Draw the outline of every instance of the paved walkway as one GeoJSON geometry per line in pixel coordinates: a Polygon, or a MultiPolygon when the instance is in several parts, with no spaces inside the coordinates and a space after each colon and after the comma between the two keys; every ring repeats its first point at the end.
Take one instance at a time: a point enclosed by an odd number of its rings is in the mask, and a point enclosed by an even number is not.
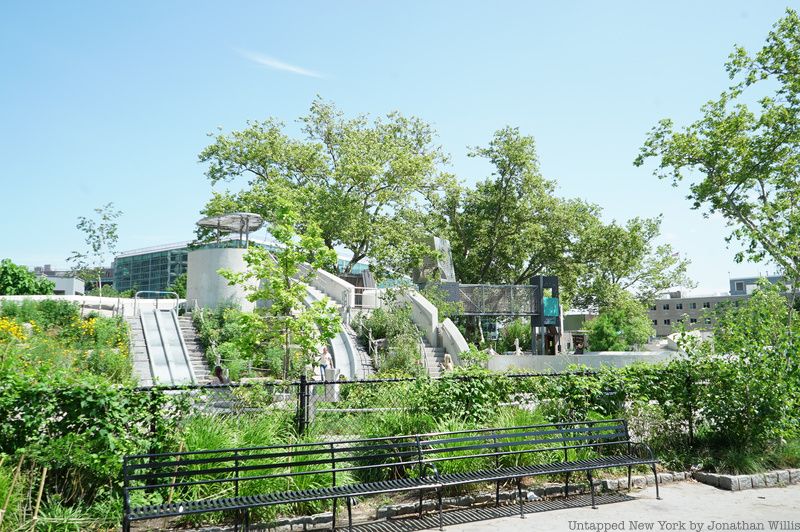
{"type": "Polygon", "coordinates": [[[785,487],[729,492],[691,481],[665,485],[661,490],[662,500],[656,500],[654,487],[631,493],[630,497],[608,498],[595,510],[590,507],[565,507],[564,501],[554,501],[561,505],[560,509],[546,510],[531,503],[525,508],[537,512],[528,514],[522,520],[518,515],[450,524],[445,526],[445,531],[471,532],[540,531],[544,532],[589,531],[603,532],[640,530],[665,531],[692,530],[701,532],[727,530],[767,530],[800,532],[800,485],[785,487]]]}

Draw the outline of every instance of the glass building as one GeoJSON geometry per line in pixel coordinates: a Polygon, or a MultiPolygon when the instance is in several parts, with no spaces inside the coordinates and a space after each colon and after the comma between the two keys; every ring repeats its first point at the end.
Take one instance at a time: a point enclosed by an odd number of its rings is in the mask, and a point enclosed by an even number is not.
{"type": "Polygon", "coordinates": [[[187,271],[189,241],[168,245],[132,250],[121,254],[114,259],[114,288],[118,291],[124,291],[132,289],[139,291],[165,291],[175,280],[179,276],[187,271]]]}
{"type": "MultiPolygon", "coordinates": [[[[139,291],[166,291],[179,275],[187,272],[188,256],[190,249],[191,241],[132,250],[122,253],[115,258],[113,272],[114,288],[118,291],[124,291],[132,289],[139,291]]],[[[214,248],[221,247],[244,247],[246,241],[231,237],[215,242],[204,244],[199,246],[195,245],[192,249],[214,248]]],[[[251,239],[250,244],[263,246],[272,251],[276,250],[275,244],[265,241],[259,241],[251,239]]],[[[359,274],[368,269],[368,264],[358,263],[352,269],[352,274],[359,274]]],[[[339,258],[338,266],[341,270],[348,264],[347,260],[339,258]]]]}

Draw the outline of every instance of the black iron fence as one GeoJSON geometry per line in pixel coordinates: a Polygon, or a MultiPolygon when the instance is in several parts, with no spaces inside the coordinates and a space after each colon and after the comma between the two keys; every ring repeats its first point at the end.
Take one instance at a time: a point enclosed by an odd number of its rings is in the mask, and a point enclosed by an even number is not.
{"type": "Polygon", "coordinates": [[[589,405],[596,410],[598,402],[605,402],[610,412],[625,398],[625,391],[616,386],[598,390],[580,383],[576,379],[593,377],[594,371],[561,373],[474,375],[450,375],[438,379],[392,378],[361,380],[320,381],[303,378],[295,381],[262,380],[239,383],[137,388],[140,393],[165,393],[170,399],[170,408],[179,408],[187,415],[207,416],[213,424],[214,419],[273,416],[291,419],[299,435],[308,433],[333,438],[358,434],[379,435],[404,429],[423,428],[432,419],[469,419],[475,422],[499,409],[515,409],[532,412],[548,405],[566,411],[566,417],[580,417],[581,411],[569,416],[569,410],[580,410],[580,405],[589,405]],[[422,427],[403,426],[404,423],[421,423],[422,427]]]}

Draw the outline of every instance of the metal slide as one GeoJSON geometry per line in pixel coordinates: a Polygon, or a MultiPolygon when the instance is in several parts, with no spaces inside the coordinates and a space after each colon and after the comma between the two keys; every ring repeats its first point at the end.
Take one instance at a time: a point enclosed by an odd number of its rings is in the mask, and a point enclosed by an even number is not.
{"type": "Polygon", "coordinates": [[[166,310],[155,309],[153,310],[141,310],[140,316],[153,382],[162,385],[170,385],[191,384],[196,382],[184,340],[181,333],[177,315],[174,309],[166,310]]]}

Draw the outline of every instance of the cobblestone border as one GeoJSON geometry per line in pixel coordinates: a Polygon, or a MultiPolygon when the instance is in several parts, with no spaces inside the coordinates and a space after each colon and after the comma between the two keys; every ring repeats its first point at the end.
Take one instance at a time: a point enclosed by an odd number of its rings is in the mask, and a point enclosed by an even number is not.
{"type": "Polygon", "coordinates": [[[784,486],[791,484],[800,484],[800,469],[787,469],[749,475],[729,475],[719,474],[697,471],[692,474],[693,478],[699,482],[725,490],[734,491],[771,487],[784,486]]]}

